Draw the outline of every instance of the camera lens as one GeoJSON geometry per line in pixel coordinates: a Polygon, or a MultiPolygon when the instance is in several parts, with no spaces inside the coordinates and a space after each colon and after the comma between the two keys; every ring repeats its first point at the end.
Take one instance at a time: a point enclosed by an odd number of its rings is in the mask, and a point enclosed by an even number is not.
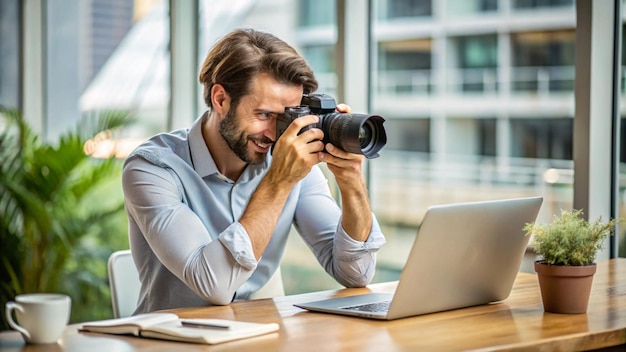
{"type": "Polygon", "coordinates": [[[366,120],[366,122],[361,128],[360,127],[358,139],[359,137],[359,143],[362,149],[367,147],[370,143],[372,140],[372,128],[368,122],[366,120]]]}
{"type": "Polygon", "coordinates": [[[386,134],[383,126],[384,120],[381,116],[375,115],[353,114],[331,113],[322,116],[322,128],[325,134],[324,141],[329,142],[342,149],[351,153],[362,154],[368,158],[375,158],[379,156],[378,153],[386,143],[386,134]]]}

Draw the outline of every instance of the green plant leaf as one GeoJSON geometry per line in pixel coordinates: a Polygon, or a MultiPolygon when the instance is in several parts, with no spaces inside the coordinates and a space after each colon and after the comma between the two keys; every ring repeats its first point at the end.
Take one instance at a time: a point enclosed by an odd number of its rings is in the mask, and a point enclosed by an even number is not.
{"type": "Polygon", "coordinates": [[[555,215],[552,222],[547,224],[533,223],[526,224],[524,228],[525,234],[533,236],[531,244],[534,250],[541,256],[543,261],[552,265],[570,265],[574,266],[589,265],[593,263],[597,252],[603,248],[603,239],[613,234],[615,226],[622,219],[614,219],[604,223],[601,217],[594,221],[588,221],[584,219],[582,210],[562,210],[559,215],[555,215]]]}
{"type": "MultiPolygon", "coordinates": [[[[84,272],[87,264],[103,258],[94,258],[83,242],[92,237],[103,236],[103,230],[111,227],[108,222],[118,220],[123,212],[123,202],[121,198],[106,199],[106,194],[97,192],[102,185],[120,176],[121,162],[114,159],[95,159],[85,153],[85,145],[89,139],[102,135],[111,136],[112,130],[129,125],[135,119],[126,111],[103,111],[86,114],[72,131],[65,132],[56,142],[44,142],[28,125],[19,110],[0,106],[0,123],[4,128],[0,134],[0,241],[2,245],[2,264],[0,271],[2,305],[17,294],[27,292],[71,292],[76,295],[77,303],[102,298],[104,278],[96,276],[93,272],[84,272]],[[79,283],[72,282],[69,278],[82,278],[79,283]],[[74,291],[78,286],[83,292],[74,291]]],[[[96,265],[99,270],[106,272],[106,266],[96,265]]],[[[75,314],[85,314],[79,310],[75,314]]]]}

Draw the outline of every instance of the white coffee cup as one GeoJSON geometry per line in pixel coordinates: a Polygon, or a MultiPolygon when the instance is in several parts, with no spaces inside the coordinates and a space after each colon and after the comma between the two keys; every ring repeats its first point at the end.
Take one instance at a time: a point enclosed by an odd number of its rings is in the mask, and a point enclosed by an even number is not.
{"type": "Polygon", "coordinates": [[[57,342],[63,332],[69,321],[71,309],[71,300],[69,296],[62,294],[40,293],[33,293],[29,294],[22,294],[15,297],[15,301],[6,302],[6,317],[10,326],[21,333],[27,343],[36,343],[40,344],[57,342]],[[17,318],[17,324],[13,319],[13,310],[17,318]]]}

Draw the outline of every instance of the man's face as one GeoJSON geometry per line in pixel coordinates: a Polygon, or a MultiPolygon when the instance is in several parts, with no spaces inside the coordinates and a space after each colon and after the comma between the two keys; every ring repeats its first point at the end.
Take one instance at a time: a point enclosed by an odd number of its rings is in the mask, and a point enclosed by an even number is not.
{"type": "Polygon", "coordinates": [[[252,82],[252,94],[243,96],[236,106],[231,106],[220,124],[220,133],[232,151],[244,162],[250,164],[256,164],[264,162],[266,155],[276,138],[276,117],[284,112],[285,107],[299,105],[303,91],[302,86],[297,86],[280,84],[268,74],[259,74],[252,82]]]}

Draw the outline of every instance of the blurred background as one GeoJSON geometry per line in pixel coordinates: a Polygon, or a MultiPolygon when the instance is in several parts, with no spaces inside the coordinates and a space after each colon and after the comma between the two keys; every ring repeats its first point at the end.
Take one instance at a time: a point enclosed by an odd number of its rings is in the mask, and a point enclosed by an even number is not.
{"type": "MultiPolygon", "coordinates": [[[[271,32],[294,46],[315,70],[322,91],[352,106],[354,112],[384,115],[388,141],[379,158],[366,161],[367,180],[373,209],[389,241],[379,253],[376,281],[397,280],[427,207],[438,204],[541,195],[545,200],[537,221],[546,222],[562,209],[571,209],[580,198],[590,216],[615,216],[624,213],[624,109],[618,102],[625,98],[622,51],[622,1],[606,1],[620,21],[608,38],[613,51],[593,55],[616,56],[616,68],[606,67],[608,99],[609,114],[585,113],[588,129],[605,128],[608,151],[583,138],[575,139],[575,89],[597,90],[592,87],[576,86],[577,60],[577,30],[591,31],[589,23],[577,24],[577,3],[573,0],[220,0],[0,0],[0,106],[15,108],[38,142],[50,151],[44,161],[65,158],[58,145],[86,118],[113,111],[131,116],[133,121],[81,141],[87,159],[68,177],[67,185],[79,180],[90,187],[77,202],[64,206],[76,219],[65,219],[48,230],[55,253],[32,250],[43,242],[39,237],[24,239],[26,215],[16,211],[15,199],[0,194],[3,225],[2,303],[25,290],[52,290],[69,292],[74,300],[73,322],[112,317],[105,262],[112,251],[128,248],[126,217],[120,205],[123,199],[119,177],[123,160],[135,146],[156,133],[187,127],[205,111],[197,78],[198,68],[213,43],[233,28],[248,27],[271,32]],[[606,160],[606,169],[590,162],[582,187],[575,184],[574,165],[575,150],[587,151],[590,160],[606,160]],[[110,211],[104,216],[92,216],[71,242],[67,237],[68,220],[78,223],[104,207],[110,211]],[[56,284],[24,286],[39,259],[39,281],[54,272],[56,284]],[[97,167],[110,157],[115,166],[97,183],[85,169],[97,167]],[[65,252],[63,261],[47,260],[61,252],[65,252]],[[595,191],[603,194],[597,207],[595,191]]],[[[287,294],[340,287],[321,268],[294,231],[281,266],[287,294]]],[[[620,231],[607,244],[603,257],[626,256],[625,235],[620,231]]],[[[60,206],[53,188],[39,211],[52,215],[60,206]]],[[[6,135],[11,123],[0,118],[0,126],[6,135]]],[[[43,163],[38,174],[46,176],[52,167],[43,163]]],[[[534,259],[531,247],[522,270],[534,259]]],[[[3,179],[8,185],[9,171],[5,167],[3,179]]],[[[28,160],[22,160],[26,169],[34,169],[28,160]]]]}

